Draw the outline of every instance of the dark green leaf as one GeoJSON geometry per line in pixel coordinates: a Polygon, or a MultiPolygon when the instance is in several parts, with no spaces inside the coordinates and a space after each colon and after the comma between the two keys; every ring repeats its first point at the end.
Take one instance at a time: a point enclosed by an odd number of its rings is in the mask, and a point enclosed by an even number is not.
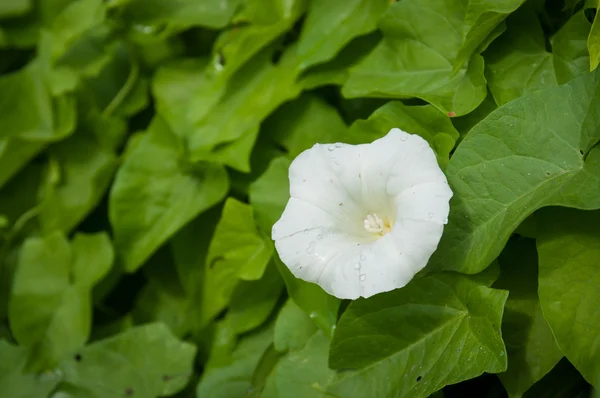
{"type": "Polygon", "coordinates": [[[585,16],[584,10],[580,10],[568,20],[565,24],[551,39],[553,54],[554,67],[558,83],[563,84],[576,77],[588,71],[590,61],[587,46],[587,38],[590,31],[591,25],[585,16]]]}
{"type": "Polygon", "coordinates": [[[539,282],[539,290],[540,302],[544,316],[551,328],[559,347],[565,355],[589,383],[599,388],[600,363],[597,359],[600,355],[600,317],[598,313],[600,306],[600,292],[597,287],[600,283],[600,275],[598,268],[600,257],[600,233],[597,227],[600,220],[600,212],[586,212],[569,209],[554,208],[541,212],[538,219],[540,233],[537,243],[540,261],[539,282]]]}
{"type": "Polygon", "coordinates": [[[492,1],[473,2],[466,0],[442,1],[432,0],[405,0],[391,6],[380,21],[380,28],[384,34],[384,39],[369,56],[353,69],[343,89],[344,95],[348,97],[370,96],[389,97],[418,97],[431,103],[445,113],[450,112],[455,115],[463,115],[475,109],[485,98],[485,80],[483,74],[483,60],[475,51],[503,19],[524,1],[515,0],[499,3],[492,1]]]}
{"type": "Polygon", "coordinates": [[[272,342],[273,336],[273,328],[266,328],[266,329],[245,337],[240,340],[232,353],[228,362],[209,369],[205,372],[197,388],[197,397],[201,398],[205,397],[220,398],[245,397],[252,389],[252,377],[255,369],[265,351],[272,342]]]}
{"type": "Polygon", "coordinates": [[[545,88],[555,87],[557,83],[551,54],[546,51],[544,33],[535,13],[528,7],[511,15],[506,22],[508,29],[499,39],[495,40],[484,54],[484,58],[486,62],[486,77],[491,91],[498,105],[502,105],[529,92],[545,88]]]}
{"type": "Polygon", "coordinates": [[[543,316],[538,296],[538,273],[537,266],[538,258],[534,241],[520,238],[509,242],[499,259],[501,267],[501,276],[493,287],[509,290],[510,294],[506,303],[504,316],[502,324],[502,333],[507,348],[508,362],[507,372],[499,374],[500,379],[511,397],[520,397],[534,384],[553,368],[563,356],[556,343],[551,330],[543,316]]]}
{"type": "Polygon", "coordinates": [[[600,147],[594,146],[600,138],[596,123],[600,118],[600,73],[589,73],[562,86],[552,89],[538,91],[515,100],[499,108],[472,129],[456,150],[446,171],[450,185],[454,192],[449,220],[437,250],[431,258],[428,269],[449,269],[474,274],[485,268],[499,254],[510,235],[527,216],[540,207],[554,204],[589,209],[600,207],[600,184],[597,179],[600,168],[600,147]]]}
{"type": "Polygon", "coordinates": [[[414,280],[404,288],[375,296],[369,300],[359,299],[350,305],[338,323],[332,344],[329,362],[334,369],[357,369],[340,373],[338,378],[328,387],[328,392],[340,397],[387,396],[401,397],[426,396],[446,385],[476,377],[484,372],[497,373],[506,370],[506,354],[500,331],[503,308],[509,292],[492,289],[457,274],[440,274],[414,280]]]}

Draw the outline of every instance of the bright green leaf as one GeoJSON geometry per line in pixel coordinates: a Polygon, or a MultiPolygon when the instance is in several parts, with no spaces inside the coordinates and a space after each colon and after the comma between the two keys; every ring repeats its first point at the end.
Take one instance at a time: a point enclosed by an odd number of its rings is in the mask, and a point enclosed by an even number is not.
{"type": "Polygon", "coordinates": [[[78,354],[62,362],[59,369],[63,370],[66,387],[73,386],[79,389],[85,397],[119,398],[129,396],[150,397],[169,396],[182,389],[188,382],[191,375],[196,348],[191,344],[178,340],[164,324],[155,323],[130,329],[116,336],[90,344],[78,352],[78,354]]]}
{"type": "Polygon", "coordinates": [[[67,136],[74,130],[74,111],[72,102],[67,98],[52,99],[44,82],[38,62],[34,62],[19,71],[11,74],[0,76],[0,92],[2,92],[2,100],[0,100],[0,114],[3,120],[1,138],[17,138],[42,142],[57,141],[67,136]]]}
{"type": "Polygon", "coordinates": [[[255,280],[260,279],[273,253],[273,246],[259,234],[254,223],[252,207],[229,197],[225,204],[222,215],[209,246],[205,269],[203,298],[201,314],[206,323],[229,303],[234,290],[240,279],[247,280],[255,280]]]}
{"type": "Polygon", "coordinates": [[[414,280],[404,288],[375,296],[368,300],[358,299],[350,305],[339,321],[331,347],[329,362],[334,369],[357,369],[340,373],[338,379],[330,385],[327,391],[341,397],[387,396],[402,397],[426,396],[447,385],[478,376],[484,372],[495,373],[506,371],[506,353],[500,330],[503,308],[509,292],[492,289],[457,274],[439,274],[414,280]]]}
{"type": "Polygon", "coordinates": [[[191,0],[117,0],[117,6],[123,7],[122,13],[124,17],[135,23],[145,25],[157,25],[164,24],[171,25],[175,28],[183,29],[194,26],[204,26],[215,29],[225,27],[242,1],[240,0],[203,0],[203,1],[191,0]]]}
{"type": "Polygon", "coordinates": [[[116,249],[127,271],[134,271],[162,244],[184,225],[200,213],[220,201],[227,192],[228,184],[226,173],[221,167],[209,164],[191,165],[186,162],[182,144],[161,119],[156,119],[137,145],[131,148],[118,172],[110,193],[109,212],[111,223],[114,229],[116,249]]]}
{"type": "MultiPolygon", "coordinates": [[[[326,388],[335,377],[335,372],[329,369],[327,365],[329,347],[330,343],[328,338],[321,332],[319,331],[310,338],[306,343],[305,347],[299,351],[291,352],[280,360],[274,371],[274,375],[277,394],[276,396],[280,398],[323,398],[331,396],[325,393],[326,388]]],[[[370,394],[366,396],[375,396],[370,394]]]]}
{"type": "Polygon", "coordinates": [[[229,321],[233,330],[238,334],[242,334],[258,327],[269,317],[276,305],[283,290],[283,283],[273,262],[269,266],[265,271],[261,279],[254,281],[241,281],[236,287],[232,295],[227,315],[229,321]]]}
{"type": "Polygon", "coordinates": [[[600,138],[596,123],[600,118],[600,73],[589,73],[564,85],[553,89],[541,90],[515,100],[499,108],[474,127],[457,148],[446,171],[449,183],[454,192],[449,220],[437,250],[433,255],[427,269],[447,269],[474,274],[485,268],[500,252],[511,234],[525,218],[538,208],[554,204],[589,209],[600,208],[600,186],[598,174],[600,169],[600,147],[594,146],[600,138]]]}
{"type": "Polygon", "coordinates": [[[67,233],[81,221],[98,203],[108,188],[118,164],[117,158],[111,148],[106,148],[88,131],[79,131],[73,136],[66,140],[52,146],[49,150],[51,158],[58,164],[59,172],[59,178],[54,185],[50,186],[43,195],[39,219],[42,231],[48,232],[59,230],[67,233]]]}
{"type": "Polygon", "coordinates": [[[54,372],[50,372],[42,374],[26,373],[24,371],[28,356],[28,350],[22,347],[14,346],[3,340],[0,340],[0,389],[3,395],[12,398],[20,398],[47,397],[54,389],[61,379],[60,374],[54,372]]]}
{"type": "Polygon", "coordinates": [[[553,208],[541,212],[538,219],[540,233],[537,242],[540,263],[539,278],[539,290],[540,302],[544,316],[551,328],[559,347],[565,355],[581,373],[588,382],[600,388],[598,377],[600,373],[600,313],[600,292],[598,288],[600,281],[598,267],[600,260],[600,234],[597,227],[600,220],[600,211],[589,212],[558,208],[553,208]]]}
{"type": "Polygon", "coordinates": [[[535,13],[529,8],[523,8],[506,19],[507,31],[494,41],[484,55],[486,63],[486,77],[491,91],[498,105],[502,105],[529,92],[545,88],[555,87],[557,83],[553,63],[552,54],[546,51],[544,33],[535,13]]]}
{"type": "Polygon", "coordinates": [[[376,29],[379,18],[390,4],[389,0],[333,0],[331,1],[313,1],[309,10],[298,45],[298,54],[301,69],[305,69],[311,66],[328,61],[335,57],[344,46],[354,38],[368,33],[376,29]]]}
{"type": "MultiPolygon", "coordinates": [[[[190,155],[193,161],[204,160],[214,160],[214,156],[210,155],[215,146],[234,141],[243,137],[247,134],[255,133],[261,122],[276,108],[284,102],[298,96],[300,88],[295,81],[295,48],[289,48],[277,65],[273,65],[271,59],[272,50],[266,49],[249,61],[229,82],[220,102],[215,105],[206,116],[195,125],[196,127],[189,135],[190,155]]],[[[236,155],[248,159],[249,152],[236,155]]]]}
{"type": "Polygon", "coordinates": [[[510,294],[506,303],[502,327],[502,334],[507,348],[508,364],[507,371],[498,375],[504,386],[511,397],[520,397],[555,366],[563,356],[555,341],[551,330],[543,316],[538,297],[538,272],[537,268],[538,258],[534,241],[520,238],[509,242],[500,257],[501,276],[494,285],[495,288],[509,290],[510,294]]]}
{"type": "Polygon", "coordinates": [[[279,352],[296,351],[302,349],[308,340],[317,330],[315,324],[306,313],[301,310],[293,300],[289,299],[280,311],[276,319],[274,333],[274,346],[279,352]]]}
{"type": "Polygon", "coordinates": [[[9,306],[9,316],[11,329],[17,341],[22,345],[33,349],[29,364],[34,370],[43,370],[58,363],[62,358],[83,346],[89,337],[91,326],[91,289],[108,272],[113,261],[113,252],[108,236],[103,233],[92,235],[76,235],[71,244],[59,233],[55,233],[45,238],[29,238],[22,246],[16,271],[9,306]]]}

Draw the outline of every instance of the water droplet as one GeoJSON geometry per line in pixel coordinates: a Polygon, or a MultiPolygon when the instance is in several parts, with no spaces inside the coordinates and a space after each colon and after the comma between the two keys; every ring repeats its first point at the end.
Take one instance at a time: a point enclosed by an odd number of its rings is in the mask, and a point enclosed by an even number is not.
{"type": "Polygon", "coordinates": [[[314,240],[313,242],[310,242],[310,243],[307,249],[306,248],[306,253],[309,254],[315,253],[314,252],[315,244],[314,240]]]}
{"type": "Polygon", "coordinates": [[[320,234],[319,234],[315,237],[319,240],[321,240],[322,239],[322,235],[320,234]]]}
{"type": "Polygon", "coordinates": [[[359,270],[361,267],[359,263],[358,263],[354,265],[354,269],[359,270]]]}
{"type": "Polygon", "coordinates": [[[305,234],[308,234],[309,232],[308,228],[307,230],[306,228],[304,231],[305,234]]]}
{"type": "Polygon", "coordinates": [[[340,166],[340,163],[337,161],[335,161],[335,165],[340,166]]]}
{"type": "Polygon", "coordinates": [[[332,152],[333,151],[335,150],[335,146],[332,145],[328,147],[328,151],[332,152]]]}
{"type": "Polygon", "coordinates": [[[502,350],[500,353],[500,356],[504,356],[504,352],[502,350]]]}
{"type": "Polygon", "coordinates": [[[366,260],[366,256],[362,255],[361,254],[360,259],[361,261],[365,261],[366,260]]]}
{"type": "Polygon", "coordinates": [[[401,143],[402,142],[406,142],[408,138],[406,135],[402,135],[400,138],[401,143]]]}
{"type": "Polygon", "coordinates": [[[320,231],[324,231],[324,227],[322,226],[320,227],[319,228],[320,231]]]}
{"type": "Polygon", "coordinates": [[[430,220],[434,217],[434,213],[430,212],[429,214],[428,212],[428,217],[430,220]]]}
{"type": "Polygon", "coordinates": [[[361,274],[360,277],[360,281],[364,281],[366,280],[366,276],[365,274],[361,274]]]}
{"type": "Polygon", "coordinates": [[[337,148],[341,148],[342,146],[342,144],[340,143],[336,143],[335,146],[337,148]]]}

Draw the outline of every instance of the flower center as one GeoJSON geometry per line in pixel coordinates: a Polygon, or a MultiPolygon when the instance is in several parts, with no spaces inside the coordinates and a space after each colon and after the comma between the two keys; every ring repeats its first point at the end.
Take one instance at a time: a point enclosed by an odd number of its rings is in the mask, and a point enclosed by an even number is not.
{"type": "Polygon", "coordinates": [[[363,222],[364,227],[366,231],[383,236],[391,230],[391,226],[389,221],[381,219],[377,214],[373,213],[367,215],[363,222]]]}

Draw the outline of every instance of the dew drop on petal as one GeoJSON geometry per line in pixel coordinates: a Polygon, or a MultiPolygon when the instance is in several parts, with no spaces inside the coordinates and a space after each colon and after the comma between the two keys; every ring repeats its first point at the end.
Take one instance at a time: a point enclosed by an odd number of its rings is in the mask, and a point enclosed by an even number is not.
{"type": "Polygon", "coordinates": [[[364,281],[366,280],[366,276],[365,274],[361,274],[360,277],[360,281],[364,281]]]}
{"type": "Polygon", "coordinates": [[[354,269],[359,270],[361,267],[359,263],[358,263],[354,265],[354,269]]]}
{"type": "Polygon", "coordinates": [[[319,228],[320,231],[324,231],[324,227],[322,226],[320,227],[319,228]]]}
{"type": "Polygon", "coordinates": [[[309,232],[308,228],[307,230],[306,228],[304,231],[305,234],[308,234],[309,232]]]}
{"type": "Polygon", "coordinates": [[[402,136],[401,134],[400,141],[405,142],[406,142],[408,138],[407,136],[403,134],[402,136]]]}
{"type": "Polygon", "coordinates": [[[335,146],[337,148],[341,148],[342,146],[342,144],[340,143],[336,143],[335,146]]]}
{"type": "Polygon", "coordinates": [[[319,240],[321,240],[322,239],[322,235],[320,234],[319,234],[315,237],[319,240]]]}
{"type": "Polygon", "coordinates": [[[311,254],[314,253],[315,244],[314,240],[312,243],[311,241],[307,249],[306,250],[307,254],[311,254]]]}
{"type": "Polygon", "coordinates": [[[366,256],[362,255],[360,257],[361,261],[365,261],[366,260],[366,256]]]}
{"type": "Polygon", "coordinates": [[[430,221],[434,216],[434,213],[430,213],[432,212],[428,213],[428,217],[430,221]]]}
{"type": "Polygon", "coordinates": [[[335,146],[332,145],[328,147],[328,151],[332,152],[333,151],[335,150],[335,146]]]}

